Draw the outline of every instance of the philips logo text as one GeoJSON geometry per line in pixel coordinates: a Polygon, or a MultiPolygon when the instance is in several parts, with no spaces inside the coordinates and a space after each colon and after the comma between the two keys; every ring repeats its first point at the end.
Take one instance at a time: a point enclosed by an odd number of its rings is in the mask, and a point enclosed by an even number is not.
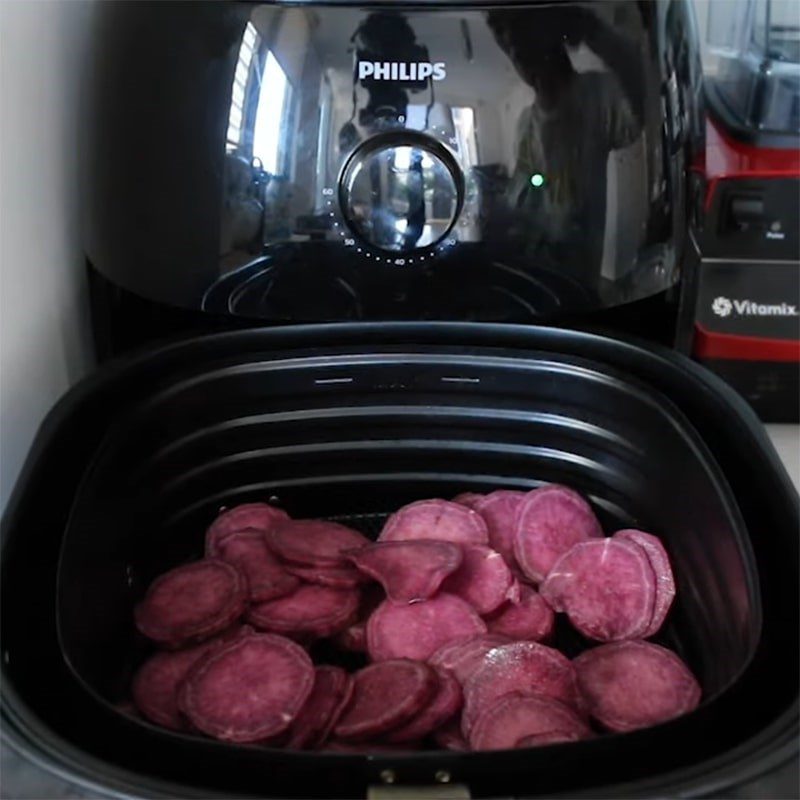
{"type": "Polygon", "coordinates": [[[430,78],[436,81],[440,81],[446,78],[446,64],[442,62],[381,62],[359,61],[358,66],[358,80],[370,79],[376,81],[421,81],[430,78]]]}
{"type": "Polygon", "coordinates": [[[771,316],[794,317],[800,316],[797,306],[785,303],[775,304],[760,304],[750,300],[734,300],[721,296],[714,299],[712,303],[712,310],[717,316],[726,317],[734,313],[740,316],[771,316]]]}

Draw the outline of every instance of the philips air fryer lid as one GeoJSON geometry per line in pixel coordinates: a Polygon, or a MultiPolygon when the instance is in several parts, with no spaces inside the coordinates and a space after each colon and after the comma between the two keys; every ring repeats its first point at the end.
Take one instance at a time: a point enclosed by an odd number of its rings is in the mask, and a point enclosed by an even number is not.
{"type": "Polygon", "coordinates": [[[421,319],[525,321],[610,307],[657,294],[678,282],[687,246],[687,173],[697,125],[698,62],[691,14],[685,3],[567,3],[492,8],[447,4],[426,7],[162,2],[106,5],[100,11],[86,163],[88,167],[87,254],[92,265],[115,285],[159,303],[271,321],[421,319]]]}

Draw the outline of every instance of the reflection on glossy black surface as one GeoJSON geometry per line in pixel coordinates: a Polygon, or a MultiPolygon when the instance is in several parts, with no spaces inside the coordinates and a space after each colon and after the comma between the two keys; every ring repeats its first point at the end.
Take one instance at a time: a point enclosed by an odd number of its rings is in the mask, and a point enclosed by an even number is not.
{"type": "Polygon", "coordinates": [[[335,319],[357,321],[376,315],[384,319],[398,319],[527,322],[568,312],[583,312],[597,307],[597,298],[590,295],[582,284],[556,272],[546,270],[526,271],[524,262],[506,249],[485,247],[479,244],[465,244],[456,252],[443,253],[434,269],[407,271],[363,270],[357,253],[351,252],[344,258],[330,251],[336,244],[316,243],[277,245],[269,255],[233,272],[216,282],[205,295],[202,306],[205,310],[251,318],[267,318],[280,321],[315,318],[323,310],[335,310],[335,319]]]}
{"type": "MultiPolygon", "coordinates": [[[[427,274],[462,299],[463,319],[492,317],[497,309],[475,288],[491,284],[492,262],[506,252],[531,287],[543,276],[557,275],[595,308],[618,305],[662,292],[677,282],[687,252],[686,223],[694,204],[685,179],[701,130],[697,116],[699,68],[692,15],[684,0],[644,3],[565,3],[491,9],[366,10],[345,6],[289,6],[209,2],[110,4],[102,12],[96,98],[100,110],[91,149],[89,257],[98,269],[121,286],[154,300],[198,308],[227,287],[236,294],[250,291],[235,283],[263,261],[315,296],[313,304],[277,293],[255,313],[267,319],[335,319],[384,317],[388,296],[394,318],[414,318],[427,312],[413,292],[427,274]],[[443,266],[473,259],[476,244],[485,258],[486,280],[471,268],[471,285],[443,266]],[[350,286],[384,286],[343,305],[340,291],[322,289],[333,275],[350,286]],[[391,149],[379,149],[386,136],[392,138],[391,149]]],[[[546,314],[577,310],[570,293],[546,314]]],[[[538,308],[533,289],[528,306],[538,308]]]]}
{"type": "Polygon", "coordinates": [[[507,193],[525,247],[539,257],[567,262],[592,286],[601,270],[606,230],[609,156],[616,151],[635,146],[643,132],[641,82],[637,80],[637,41],[614,33],[582,8],[542,8],[534,28],[525,24],[525,12],[514,11],[488,12],[489,24],[501,48],[507,53],[519,75],[536,95],[532,102],[524,108],[518,117],[515,162],[507,193]],[[618,70],[576,70],[567,48],[582,44],[591,55],[620,66],[618,70]]]}

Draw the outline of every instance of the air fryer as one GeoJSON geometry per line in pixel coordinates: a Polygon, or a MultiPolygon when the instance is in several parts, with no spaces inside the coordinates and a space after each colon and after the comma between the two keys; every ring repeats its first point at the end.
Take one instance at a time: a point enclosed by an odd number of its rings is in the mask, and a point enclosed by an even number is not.
{"type": "Polygon", "coordinates": [[[97,354],[114,358],[68,393],[45,420],[4,516],[2,567],[3,721],[9,740],[27,756],[82,785],[117,796],[340,798],[421,795],[499,797],[790,796],[796,782],[798,637],[797,496],[756,418],[728,387],[686,358],[692,326],[702,185],[689,171],[703,145],[699,62],[692,8],[683,1],[475,4],[164,2],[99,4],[85,157],[87,194],[86,246],[97,354]],[[638,524],[661,533],[674,559],[680,597],[660,640],[680,653],[701,679],[705,699],[694,713],[647,730],[531,750],[455,754],[439,750],[374,755],[300,752],[230,744],[162,730],[125,712],[130,676],[144,655],[131,621],[131,609],[154,574],[202,551],[203,529],[221,506],[274,497],[291,511],[346,521],[374,538],[389,511],[415,498],[502,487],[528,489],[549,481],[569,483],[589,495],[607,526],[638,524]]]}

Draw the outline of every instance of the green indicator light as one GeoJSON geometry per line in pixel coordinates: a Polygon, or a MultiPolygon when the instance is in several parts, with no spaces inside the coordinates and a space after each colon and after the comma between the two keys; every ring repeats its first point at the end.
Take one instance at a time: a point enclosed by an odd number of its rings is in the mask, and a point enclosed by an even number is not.
{"type": "Polygon", "coordinates": [[[532,186],[538,188],[544,185],[545,179],[543,175],[539,173],[534,173],[530,179],[532,186]]]}

